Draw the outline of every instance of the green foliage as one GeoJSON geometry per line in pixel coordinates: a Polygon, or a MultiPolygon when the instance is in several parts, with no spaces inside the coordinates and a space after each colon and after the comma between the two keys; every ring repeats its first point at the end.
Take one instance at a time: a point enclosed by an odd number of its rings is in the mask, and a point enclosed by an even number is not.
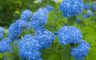
{"type": "Polygon", "coordinates": [[[68,24],[68,22],[67,18],[65,18],[63,17],[61,12],[58,10],[54,9],[53,11],[49,13],[49,17],[47,18],[49,18],[48,22],[45,27],[49,30],[53,32],[55,32],[59,30],[61,26],[66,25],[64,24],[68,24]]]}
{"type": "Polygon", "coordinates": [[[33,12],[37,10],[38,8],[43,7],[47,5],[55,5],[55,3],[54,3],[50,0],[43,0],[43,2],[41,3],[34,3],[35,0],[27,0],[29,1],[25,0],[14,0],[16,1],[12,0],[0,0],[0,26],[7,26],[7,27],[13,22],[17,20],[20,16],[20,14],[23,10],[28,9],[32,10],[33,12]]]}
{"type": "MultiPolygon", "coordinates": [[[[96,52],[95,54],[96,50],[95,47],[96,49],[96,17],[92,16],[89,16],[91,17],[86,19],[82,18],[82,15],[72,18],[71,19],[70,21],[62,16],[61,17],[62,13],[61,12],[55,9],[54,8],[54,12],[53,10],[49,15],[49,20],[47,24],[46,23],[46,27],[50,30],[54,32],[59,30],[57,29],[60,29],[61,26],[66,25],[70,25],[80,28],[81,31],[83,35],[83,39],[85,40],[90,44],[91,48],[89,52],[88,56],[86,56],[85,60],[96,60],[96,52]],[[82,22],[78,23],[75,22],[76,18],[80,18],[82,20],[80,21],[82,22]]],[[[54,60],[58,60],[58,57],[61,57],[62,55],[63,59],[59,58],[59,59],[60,60],[75,60],[71,57],[70,57],[69,58],[70,59],[65,59],[69,57],[67,57],[68,56],[70,56],[70,52],[69,54],[68,53],[67,51],[71,49],[67,49],[66,47],[62,48],[66,50],[65,52],[63,49],[62,53],[56,54],[57,53],[52,53],[55,54],[53,57],[51,55],[51,59],[52,57],[53,59],[55,55],[56,59],[54,60]],[[61,54],[61,56],[59,55],[61,54]],[[68,54],[68,55],[67,55],[65,54],[68,54]]],[[[86,13],[86,11],[82,12],[85,13],[86,13]]],[[[61,48],[59,51],[62,50],[61,48]]],[[[55,47],[57,45],[56,43],[55,47]]]]}
{"type": "Polygon", "coordinates": [[[58,41],[57,37],[54,42],[52,44],[51,48],[45,49],[41,51],[42,53],[42,58],[45,60],[71,60],[70,49],[71,48],[70,45],[65,46],[61,46],[58,42],[58,41]]]}

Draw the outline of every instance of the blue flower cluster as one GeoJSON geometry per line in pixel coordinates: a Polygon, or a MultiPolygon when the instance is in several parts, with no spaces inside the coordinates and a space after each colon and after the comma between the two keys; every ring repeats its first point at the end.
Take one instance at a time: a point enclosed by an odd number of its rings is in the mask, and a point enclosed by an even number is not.
{"type": "Polygon", "coordinates": [[[23,39],[21,41],[18,46],[19,48],[19,52],[21,57],[24,58],[31,60],[37,60],[39,57],[41,60],[40,55],[41,55],[39,50],[50,47],[52,42],[53,42],[54,38],[54,36],[50,31],[44,30],[46,31],[41,31],[37,34],[34,36],[30,35],[32,34],[25,35],[23,39]],[[37,53],[38,53],[38,54],[37,55],[37,53]]]}
{"type": "Polygon", "coordinates": [[[82,34],[78,28],[71,26],[63,26],[58,32],[58,37],[60,44],[66,45],[67,44],[73,43],[76,44],[80,42],[82,38],[82,34]]]}
{"type": "Polygon", "coordinates": [[[4,34],[4,28],[2,27],[0,27],[0,39],[2,39],[4,34]]]}
{"type": "Polygon", "coordinates": [[[71,53],[71,54],[76,60],[80,60],[78,59],[83,60],[86,55],[87,55],[90,48],[90,45],[84,41],[82,39],[82,35],[79,29],[75,27],[69,26],[63,26],[58,32],[58,37],[59,43],[63,45],[70,44],[81,44],[76,48],[72,48],[71,53]]]}
{"type": "Polygon", "coordinates": [[[11,24],[8,30],[8,37],[13,40],[16,39],[17,39],[21,36],[20,35],[22,32],[27,26],[27,25],[26,21],[21,20],[17,20],[16,22],[11,24]]]}
{"type": "Polygon", "coordinates": [[[11,45],[10,47],[11,40],[7,38],[3,38],[5,39],[2,39],[2,41],[0,41],[0,53],[9,52],[11,52],[11,45]]]}
{"type": "Polygon", "coordinates": [[[89,14],[85,14],[84,13],[83,18],[89,18],[91,16],[89,14]]]}
{"type": "MultiPolygon", "coordinates": [[[[32,14],[33,13],[29,10],[28,9],[23,11],[21,14],[20,19],[10,25],[8,29],[8,38],[3,38],[4,30],[1,26],[0,29],[0,53],[9,52],[11,52],[11,43],[13,43],[15,47],[16,46],[18,47],[18,51],[21,58],[25,60],[44,60],[41,58],[41,54],[40,50],[45,49],[51,47],[53,40],[54,42],[55,36],[56,34],[58,37],[59,42],[61,45],[74,44],[72,45],[79,44],[79,46],[75,48],[72,47],[71,54],[76,60],[83,60],[86,55],[87,55],[90,48],[90,45],[83,40],[82,39],[82,34],[78,28],[71,26],[65,26],[61,27],[61,29],[57,32],[54,33],[54,34],[50,31],[48,31],[45,27],[44,29],[44,25],[48,22],[48,13],[54,8],[49,5],[47,6],[45,8],[41,8],[37,10],[37,11],[32,14]],[[35,34],[34,35],[30,34],[26,34],[23,38],[23,36],[21,36],[22,32],[26,30],[29,31],[29,29],[33,29],[35,32],[35,34]]],[[[60,5],[60,10],[64,13],[62,14],[66,17],[70,17],[74,16],[78,14],[82,11],[83,7],[83,1],[81,0],[63,0],[63,1],[60,5]]],[[[80,21],[78,18],[77,23],[80,23],[80,21]]],[[[91,14],[93,14],[89,11],[88,9],[88,13],[91,14]]]]}
{"type": "Polygon", "coordinates": [[[60,9],[62,12],[64,17],[71,17],[81,13],[81,12],[83,9],[83,1],[81,0],[63,0],[63,1],[60,5],[60,9]]]}
{"type": "Polygon", "coordinates": [[[93,12],[96,12],[96,2],[92,2],[94,3],[89,4],[91,3],[84,4],[83,8],[85,9],[86,13],[84,13],[83,18],[90,18],[92,16],[96,16],[96,14],[93,12]]]}
{"type": "Polygon", "coordinates": [[[29,10],[28,9],[24,10],[21,14],[20,19],[19,19],[15,22],[10,25],[8,31],[8,38],[13,39],[11,40],[15,40],[18,39],[23,31],[28,28],[29,24],[27,23],[31,20],[32,16],[32,12],[29,10]]]}
{"type": "Polygon", "coordinates": [[[6,44],[10,44],[12,41],[8,38],[3,38],[2,41],[8,43],[6,44]]]}
{"type": "Polygon", "coordinates": [[[18,45],[19,49],[20,57],[25,59],[32,60],[39,60],[39,57],[41,60],[40,55],[41,55],[40,50],[39,52],[41,45],[40,47],[39,41],[35,39],[35,37],[30,35],[26,35],[20,42],[18,45]]]}
{"type": "Polygon", "coordinates": [[[85,10],[88,10],[92,7],[88,4],[84,4],[83,7],[85,10]]]}
{"type": "Polygon", "coordinates": [[[84,41],[81,41],[79,46],[76,48],[72,48],[71,53],[71,54],[75,59],[76,60],[84,60],[84,59],[88,53],[89,49],[90,49],[90,45],[84,41]]]}
{"type": "Polygon", "coordinates": [[[0,27],[0,53],[11,52],[11,45],[10,47],[11,40],[8,38],[4,38],[4,28],[2,27],[0,27]]]}
{"type": "Polygon", "coordinates": [[[87,13],[83,15],[83,18],[90,18],[90,16],[95,16],[95,14],[90,10],[86,10],[87,13]]]}
{"type": "Polygon", "coordinates": [[[42,49],[47,48],[48,48],[52,45],[51,44],[53,41],[55,37],[50,31],[46,30],[42,31],[39,31],[36,35],[36,39],[40,41],[39,42],[41,46],[42,49]]]}
{"type": "Polygon", "coordinates": [[[53,42],[54,38],[54,36],[50,31],[44,30],[46,31],[39,31],[38,34],[37,34],[34,36],[30,35],[32,34],[25,35],[23,39],[21,41],[18,46],[19,48],[19,52],[21,57],[24,58],[31,60],[37,60],[39,57],[41,60],[40,55],[41,55],[39,50],[46,48],[49,48],[50,47],[52,42],[53,42]],[[37,53],[38,53],[38,54],[37,55],[37,53]]]}
{"type": "MultiPolygon", "coordinates": [[[[33,60],[42,60],[41,55],[41,54],[40,50],[43,49],[48,48],[52,45],[51,44],[53,41],[55,37],[54,38],[54,34],[51,33],[51,32],[44,28],[44,25],[47,23],[48,19],[48,12],[52,10],[53,8],[52,7],[48,5],[47,7],[43,8],[41,8],[34,13],[31,18],[32,18],[32,20],[28,22],[27,20],[28,24],[27,27],[30,28],[34,29],[35,33],[35,35],[29,34],[25,35],[22,39],[18,45],[19,52],[20,56],[22,59],[33,60]]],[[[20,32],[19,36],[21,34],[20,32]]]]}
{"type": "Polygon", "coordinates": [[[21,19],[25,21],[31,20],[32,14],[32,12],[31,11],[27,9],[28,10],[24,10],[21,14],[20,20],[21,19]]]}
{"type": "Polygon", "coordinates": [[[31,27],[35,30],[41,29],[39,28],[42,27],[47,23],[48,19],[48,12],[52,10],[53,8],[52,7],[48,5],[47,7],[43,8],[41,8],[35,12],[34,13],[32,17],[31,23],[31,27]],[[38,28],[37,29],[37,27],[38,27],[38,28]]]}

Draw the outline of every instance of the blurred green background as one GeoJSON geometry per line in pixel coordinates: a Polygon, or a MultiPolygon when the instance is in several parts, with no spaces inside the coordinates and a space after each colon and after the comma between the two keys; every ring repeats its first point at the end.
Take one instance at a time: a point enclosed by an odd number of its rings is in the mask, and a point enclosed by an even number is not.
{"type": "Polygon", "coordinates": [[[12,23],[13,22],[17,19],[19,19],[20,15],[21,12],[26,9],[29,9],[33,12],[37,10],[38,8],[48,5],[48,4],[52,5],[56,4],[50,0],[41,0],[43,1],[39,3],[37,2],[35,1],[37,0],[0,0],[0,26],[9,26],[11,22],[12,23]]]}
{"type": "MultiPolygon", "coordinates": [[[[50,0],[41,0],[43,1],[39,3],[35,1],[37,0],[0,0],[0,26],[8,26],[13,22],[20,17],[20,14],[23,10],[28,9],[32,10],[32,12],[36,11],[38,8],[48,5],[56,6],[56,5],[60,3],[55,3],[54,1],[50,0]]],[[[86,3],[90,1],[96,1],[94,0],[84,0],[85,4],[86,3]]],[[[63,0],[56,0],[60,2],[61,1],[63,0]]]]}

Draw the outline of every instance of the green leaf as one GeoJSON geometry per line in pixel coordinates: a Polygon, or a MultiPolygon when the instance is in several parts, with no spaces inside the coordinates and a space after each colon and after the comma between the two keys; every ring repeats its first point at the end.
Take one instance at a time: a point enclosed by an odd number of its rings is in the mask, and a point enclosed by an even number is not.
{"type": "Polygon", "coordinates": [[[91,47],[89,52],[88,55],[85,60],[96,60],[96,28],[93,28],[95,27],[89,24],[88,26],[85,26],[81,28],[82,32],[83,32],[84,40],[85,40],[90,44],[90,48],[91,47]],[[84,33],[85,33],[85,34],[84,35],[84,33]]]}
{"type": "Polygon", "coordinates": [[[4,58],[3,57],[1,53],[0,54],[0,59],[4,58]]]}
{"type": "Polygon", "coordinates": [[[61,60],[71,60],[71,56],[70,51],[71,53],[71,49],[70,45],[66,45],[68,46],[64,46],[62,50],[60,52],[61,56],[61,60]]]}
{"type": "Polygon", "coordinates": [[[48,57],[49,58],[45,60],[60,60],[60,58],[59,54],[52,54],[48,57]]]}

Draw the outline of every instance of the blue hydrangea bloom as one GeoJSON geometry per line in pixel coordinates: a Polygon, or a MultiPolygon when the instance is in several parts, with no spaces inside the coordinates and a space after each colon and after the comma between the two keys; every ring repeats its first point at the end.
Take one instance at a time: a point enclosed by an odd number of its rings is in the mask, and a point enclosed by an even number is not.
{"type": "Polygon", "coordinates": [[[2,27],[0,27],[0,39],[4,38],[3,37],[4,32],[4,28],[2,27]]]}
{"type": "Polygon", "coordinates": [[[75,44],[80,43],[80,42],[82,38],[82,34],[78,28],[71,26],[63,26],[58,32],[58,39],[60,44],[64,45],[72,43],[75,44]]]}
{"type": "Polygon", "coordinates": [[[35,30],[35,35],[36,35],[46,30],[46,28],[42,27],[37,27],[35,30]]]}
{"type": "Polygon", "coordinates": [[[28,29],[33,29],[35,32],[39,30],[43,30],[44,28],[44,26],[40,26],[36,25],[35,24],[37,22],[34,21],[32,22],[28,22],[28,24],[27,29],[30,30],[28,29]],[[34,24],[34,26],[32,26],[33,24],[34,24]]]}
{"type": "Polygon", "coordinates": [[[38,31],[36,34],[36,39],[40,41],[39,42],[41,46],[42,49],[47,48],[49,48],[54,40],[55,37],[54,34],[53,35],[50,31],[46,30],[44,31],[38,31]]]}
{"type": "Polygon", "coordinates": [[[71,17],[76,15],[80,13],[81,13],[81,12],[83,9],[83,1],[81,0],[63,0],[61,4],[60,5],[60,9],[62,12],[64,17],[71,17]]]}
{"type": "Polygon", "coordinates": [[[86,42],[85,41],[81,41],[80,45],[76,48],[72,48],[71,53],[71,54],[75,59],[76,60],[84,60],[84,59],[88,53],[89,49],[90,49],[90,45],[86,42]]]}
{"type": "Polygon", "coordinates": [[[43,26],[47,23],[48,19],[48,12],[53,9],[49,6],[48,6],[44,8],[41,8],[35,12],[34,13],[32,17],[31,24],[32,27],[34,27],[32,28],[36,30],[38,27],[42,27],[43,26]]]}
{"type": "Polygon", "coordinates": [[[20,52],[20,57],[25,60],[25,59],[28,60],[42,60],[40,51],[34,51],[36,50],[32,51],[24,51],[24,50],[20,52]]]}
{"type": "Polygon", "coordinates": [[[20,18],[25,21],[26,21],[30,20],[32,16],[32,12],[29,10],[28,9],[24,10],[21,14],[21,17],[20,18]]]}
{"type": "Polygon", "coordinates": [[[8,38],[3,38],[2,41],[7,43],[8,44],[12,43],[10,42],[12,41],[8,38]]]}
{"type": "Polygon", "coordinates": [[[91,8],[93,12],[96,11],[96,3],[92,3],[91,8]]]}
{"type": "Polygon", "coordinates": [[[84,13],[83,18],[89,18],[91,16],[89,14],[85,14],[84,13]]]}
{"type": "Polygon", "coordinates": [[[30,36],[28,34],[27,38],[26,36],[23,38],[19,44],[19,48],[24,50],[25,48],[25,50],[29,49],[27,50],[39,50],[41,46],[40,47],[39,41],[34,38],[36,37],[30,36]],[[29,37],[28,38],[28,36],[29,36],[29,37]],[[24,48],[24,49],[23,49],[23,48],[24,48]]]}
{"type": "Polygon", "coordinates": [[[40,51],[41,47],[38,40],[36,40],[34,36],[28,35],[26,35],[20,42],[18,45],[19,52],[21,57],[24,58],[28,59],[29,60],[35,60],[39,58],[40,58],[40,54],[39,49],[40,51]],[[29,36],[29,37],[28,38],[28,36],[29,36]]]}
{"type": "Polygon", "coordinates": [[[10,42],[5,39],[4,38],[1,42],[0,40],[0,53],[9,52],[11,52],[11,47],[9,43],[10,42]]]}
{"type": "Polygon", "coordinates": [[[34,29],[36,31],[44,29],[44,25],[39,25],[38,21],[31,21],[33,22],[29,22],[28,25],[28,29],[34,29]],[[37,23],[38,23],[38,24],[37,25],[37,23]]]}
{"type": "Polygon", "coordinates": [[[16,22],[11,24],[8,30],[8,36],[9,38],[15,40],[13,39],[17,39],[21,36],[20,35],[24,29],[25,29],[27,25],[26,21],[21,20],[17,20],[16,22]]]}
{"type": "Polygon", "coordinates": [[[89,10],[91,8],[90,4],[84,4],[83,7],[85,10],[89,10]]]}

